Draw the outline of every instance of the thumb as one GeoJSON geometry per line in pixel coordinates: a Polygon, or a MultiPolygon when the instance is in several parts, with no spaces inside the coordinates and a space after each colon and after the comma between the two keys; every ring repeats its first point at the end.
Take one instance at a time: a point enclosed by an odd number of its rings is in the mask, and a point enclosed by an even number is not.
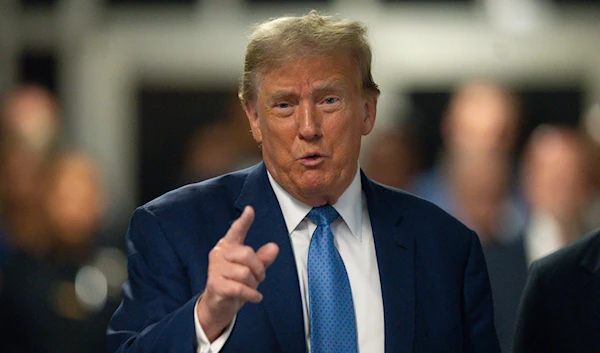
{"type": "Polygon", "coordinates": [[[275,243],[271,242],[262,246],[256,253],[257,257],[261,260],[267,269],[275,260],[278,255],[279,251],[279,247],[275,243]]]}

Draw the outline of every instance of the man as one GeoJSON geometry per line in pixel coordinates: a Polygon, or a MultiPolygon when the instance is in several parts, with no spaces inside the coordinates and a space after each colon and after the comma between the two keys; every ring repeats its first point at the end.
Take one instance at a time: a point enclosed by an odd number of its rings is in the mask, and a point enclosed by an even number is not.
{"type": "Polygon", "coordinates": [[[100,230],[103,216],[102,188],[99,171],[93,159],[81,152],[59,151],[47,157],[41,167],[40,210],[44,221],[42,231],[36,235],[49,243],[43,256],[28,249],[16,248],[5,271],[4,290],[0,292],[0,352],[56,353],[73,352],[106,353],[106,326],[121,300],[119,285],[125,278],[125,261],[118,261],[122,254],[116,249],[103,246],[106,242],[100,230]]]}
{"type": "Polygon", "coordinates": [[[25,84],[16,87],[1,98],[0,107],[0,271],[8,266],[11,253],[15,251],[23,251],[40,256],[47,252],[48,240],[40,236],[43,226],[42,218],[39,214],[40,192],[43,176],[40,172],[49,155],[54,151],[59,141],[61,130],[60,110],[55,97],[45,88],[37,85],[25,84]]]}
{"type": "Polygon", "coordinates": [[[600,267],[600,229],[570,244],[554,253],[534,262],[531,267],[528,279],[520,306],[514,348],[514,352],[600,352],[600,267]]]}
{"type": "Polygon", "coordinates": [[[361,137],[370,133],[374,125],[379,91],[371,76],[371,53],[364,26],[358,22],[325,17],[313,12],[305,16],[279,18],[256,27],[247,49],[240,96],[255,139],[261,146],[264,161],[254,167],[174,191],[136,210],[132,218],[128,238],[130,280],[124,285],[124,300],[107,329],[111,352],[192,352],[197,346],[199,352],[400,352],[466,351],[471,352],[498,352],[498,344],[493,324],[493,309],[485,263],[476,234],[428,202],[370,181],[358,168],[361,137]]]}
{"type": "Polygon", "coordinates": [[[523,194],[529,208],[529,215],[525,233],[524,243],[529,265],[536,260],[556,251],[596,227],[588,225],[585,219],[586,211],[592,203],[594,192],[592,178],[591,147],[584,134],[572,127],[543,125],[536,128],[529,139],[522,159],[521,176],[523,194]]]}
{"type": "Polygon", "coordinates": [[[522,238],[526,210],[514,186],[514,156],[521,123],[520,106],[517,98],[509,89],[494,82],[470,81],[457,86],[451,96],[446,110],[442,117],[440,131],[443,141],[443,149],[434,167],[417,178],[412,191],[439,206],[477,232],[483,247],[494,300],[495,324],[502,352],[511,352],[514,339],[514,325],[518,305],[527,274],[527,268],[522,238]]]}

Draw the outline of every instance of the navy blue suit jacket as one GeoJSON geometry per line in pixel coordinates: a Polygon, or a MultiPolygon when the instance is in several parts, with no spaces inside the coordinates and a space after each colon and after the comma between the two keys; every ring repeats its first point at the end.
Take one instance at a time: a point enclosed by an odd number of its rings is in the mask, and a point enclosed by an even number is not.
{"type": "MultiPolygon", "coordinates": [[[[293,252],[284,219],[277,200],[268,180],[264,163],[254,167],[173,191],[137,209],[133,214],[127,239],[129,279],[123,287],[124,302],[115,313],[108,328],[109,352],[193,352],[196,347],[194,325],[194,306],[206,283],[209,252],[247,204],[255,208],[255,220],[246,237],[246,244],[256,249],[268,242],[276,242],[280,249],[279,257],[267,271],[267,279],[258,286],[265,298],[258,304],[245,304],[238,313],[234,329],[221,352],[284,352],[307,353],[299,284],[293,252]]],[[[489,281],[482,250],[476,234],[429,202],[370,181],[362,174],[362,181],[371,220],[380,277],[384,308],[386,352],[500,352],[493,322],[493,312],[489,281]]]]}
{"type": "Polygon", "coordinates": [[[600,353],[600,228],[588,235],[533,263],[530,269],[526,285],[521,299],[516,329],[514,349],[514,353],[568,353],[572,352],[585,353],[600,353]]]}

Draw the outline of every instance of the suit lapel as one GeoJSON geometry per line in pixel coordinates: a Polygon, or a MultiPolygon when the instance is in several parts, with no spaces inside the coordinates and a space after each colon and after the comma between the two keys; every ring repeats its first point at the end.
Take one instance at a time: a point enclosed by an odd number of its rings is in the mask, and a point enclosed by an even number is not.
{"type": "Polygon", "coordinates": [[[587,320],[584,320],[586,325],[590,327],[598,327],[600,324],[600,301],[594,299],[600,298],[600,230],[598,230],[587,236],[589,240],[583,240],[587,243],[582,253],[580,262],[581,270],[591,275],[591,279],[585,283],[581,283],[579,287],[582,291],[582,299],[586,304],[586,310],[589,314],[587,320]]]}
{"type": "Polygon", "coordinates": [[[414,239],[411,233],[403,226],[402,217],[395,206],[388,201],[382,194],[382,189],[367,178],[361,173],[363,189],[365,193],[371,222],[379,270],[384,308],[385,330],[385,352],[412,352],[414,343],[415,321],[415,292],[414,239]]]}
{"type": "Polygon", "coordinates": [[[582,258],[580,265],[587,271],[593,274],[600,281],[600,235],[597,231],[595,234],[591,235],[592,239],[590,239],[591,243],[586,249],[582,258]]]}
{"type": "Polygon", "coordinates": [[[269,267],[265,281],[259,285],[259,289],[264,297],[262,304],[266,311],[282,351],[291,352],[307,352],[306,346],[303,315],[298,276],[293,252],[286,225],[277,200],[268,179],[264,163],[260,163],[248,176],[235,206],[241,212],[246,205],[252,205],[255,210],[255,220],[246,237],[246,244],[256,249],[269,242],[275,242],[280,248],[279,255],[273,264],[269,267]]]}

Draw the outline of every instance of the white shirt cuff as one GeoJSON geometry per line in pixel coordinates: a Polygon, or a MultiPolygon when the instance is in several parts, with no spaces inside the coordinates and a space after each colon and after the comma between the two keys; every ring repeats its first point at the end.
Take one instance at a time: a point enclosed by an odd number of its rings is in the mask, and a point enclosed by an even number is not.
{"type": "Polygon", "coordinates": [[[194,308],[194,317],[196,338],[198,347],[197,353],[218,353],[222,348],[227,341],[231,333],[235,323],[237,315],[235,316],[230,324],[221,335],[211,343],[210,342],[200,324],[197,314],[197,307],[199,300],[199,298],[194,308]]]}

